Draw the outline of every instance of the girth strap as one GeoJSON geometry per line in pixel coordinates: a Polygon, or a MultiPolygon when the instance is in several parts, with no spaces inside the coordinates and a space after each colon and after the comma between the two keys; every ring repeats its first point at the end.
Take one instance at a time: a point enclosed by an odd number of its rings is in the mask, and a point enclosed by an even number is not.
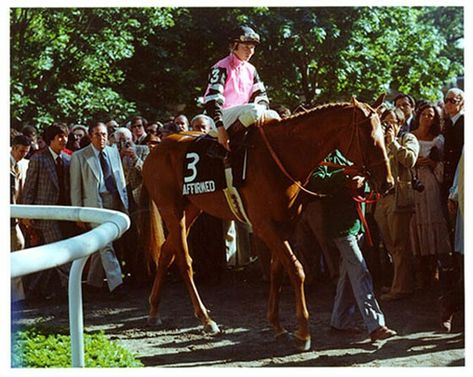
{"type": "Polygon", "coordinates": [[[244,208],[244,206],[240,196],[237,190],[233,185],[233,179],[232,170],[230,167],[225,169],[225,175],[227,186],[223,191],[227,200],[230,209],[234,215],[240,222],[245,223],[251,228],[252,226],[244,208]]]}

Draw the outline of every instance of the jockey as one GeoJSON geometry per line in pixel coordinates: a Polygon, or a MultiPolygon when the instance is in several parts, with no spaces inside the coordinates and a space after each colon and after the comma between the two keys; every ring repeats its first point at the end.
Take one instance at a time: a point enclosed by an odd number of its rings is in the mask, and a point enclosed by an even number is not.
{"type": "Polygon", "coordinates": [[[205,110],[214,121],[218,131],[211,136],[217,136],[219,142],[226,150],[230,152],[230,143],[227,131],[230,127],[235,132],[254,123],[264,115],[266,119],[280,118],[276,112],[268,109],[269,103],[264,84],[260,79],[255,67],[248,62],[253,55],[256,47],[260,42],[260,37],[254,30],[247,26],[239,26],[232,34],[230,38],[230,55],[217,62],[211,69],[208,85],[204,98],[205,110]]]}

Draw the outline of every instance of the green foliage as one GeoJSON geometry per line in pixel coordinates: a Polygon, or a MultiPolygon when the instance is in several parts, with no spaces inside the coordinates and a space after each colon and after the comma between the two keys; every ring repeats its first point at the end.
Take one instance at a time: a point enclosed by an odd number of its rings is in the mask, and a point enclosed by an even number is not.
{"type": "Polygon", "coordinates": [[[32,9],[11,9],[11,105],[13,122],[33,121],[40,126],[49,125],[51,118],[70,123],[84,122],[98,114],[122,115],[136,112],[136,104],[132,101],[127,100],[120,90],[120,85],[125,79],[123,70],[118,67],[117,62],[131,58],[135,52],[135,45],[146,44],[145,40],[154,33],[155,28],[172,25],[168,9],[160,8],[132,8],[82,8],[52,9],[38,8],[32,9]]]}
{"type": "MultiPolygon", "coordinates": [[[[282,91],[276,94],[295,106],[298,97],[308,105],[349,98],[352,94],[369,101],[383,91],[406,92],[418,98],[438,100],[441,95],[440,90],[455,77],[463,74],[463,59],[450,48],[453,41],[463,36],[455,26],[455,36],[448,41],[442,27],[448,30],[449,22],[455,23],[463,17],[463,10],[459,8],[449,8],[449,18],[442,18],[443,26],[436,22],[431,8],[393,7],[365,7],[359,8],[272,8],[272,17],[262,20],[269,39],[278,38],[274,46],[261,52],[264,60],[272,65],[263,65],[262,77],[274,87],[277,81],[283,80],[282,91]]],[[[444,9],[436,8],[435,15],[442,14],[444,9]]]]}
{"type": "MultiPolygon", "coordinates": [[[[13,340],[11,362],[13,368],[60,368],[71,367],[70,337],[66,335],[56,334],[46,334],[42,331],[38,329],[34,328],[20,331],[13,334],[13,340]]],[[[141,367],[144,365],[138,360],[128,351],[113,341],[109,341],[103,333],[97,333],[95,334],[84,334],[85,362],[85,367],[141,367]]]]}
{"type": "Polygon", "coordinates": [[[204,94],[209,67],[228,53],[227,33],[238,24],[245,23],[255,28],[262,37],[262,42],[252,60],[268,89],[271,101],[295,107],[302,102],[308,106],[323,102],[346,100],[354,95],[369,102],[381,92],[406,92],[417,98],[436,100],[441,96],[441,90],[459,76],[463,76],[463,7],[361,7],[193,8],[12,8],[10,12],[11,42],[11,112],[13,124],[29,122],[45,126],[54,120],[70,123],[83,123],[95,116],[114,118],[121,122],[137,112],[151,119],[164,119],[180,110],[191,116],[200,110],[195,106],[195,98],[204,94]]]}

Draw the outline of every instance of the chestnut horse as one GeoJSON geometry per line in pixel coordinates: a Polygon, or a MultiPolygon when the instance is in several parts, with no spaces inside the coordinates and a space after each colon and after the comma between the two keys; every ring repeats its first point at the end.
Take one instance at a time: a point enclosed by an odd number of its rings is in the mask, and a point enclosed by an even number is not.
{"type": "MultiPolygon", "coordinates": [[[[272,120],[248,136],[250,148],[246,182],[239,191],[255,235],[265,242],[272,254],[270,288],[267,317],[277,336],[287,333],[279,321],[278,306],[284,271],[288,274],[295,293],[297,328],[293,338],[299,350],[309,350],[311,342],[304,288],[304,274],[302,266],[293,253],[288,242],[288,224],[297,211],[295,203],[302,184],[306,182],[310,174],[327,155],[337,148],[357,166],[368,172],[373,187],[379,192],[386,192],[392,181],[379,119],[372,107],[353,99],[351,103],[323,105],[280,121],[272,120]]],[[[161,324],[158,308],[164,277],[169,266],[176,260],[192,302],[196,317],[202,322],[205,331],[216,334],[220,331],[216,323],[212,320],[199,295],[193,279],[193,272],[186,237],[193,222],[202,211],[223,219],[236,220],[229,207],[222,191],[186,196],[182,195],[184,161],[188,144],[195,139],[195,135],[183,133],[169,136],[146,159],[143,168],[143,180],[150,199],[150,219],[147,242],[147,247],[158,267],[149,299],[150,307],[148,322],[152,324],[161,324]],[[161,218],[165,223],[168,234],[164,240],[161,218]]]]}

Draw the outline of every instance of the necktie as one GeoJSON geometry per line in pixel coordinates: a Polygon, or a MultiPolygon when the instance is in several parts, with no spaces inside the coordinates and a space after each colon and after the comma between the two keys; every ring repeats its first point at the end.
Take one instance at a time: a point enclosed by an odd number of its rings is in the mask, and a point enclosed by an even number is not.
{"type": "Polygon", "coordinates": [[[65,198],[64,177],[64,168],[63,161],[60,155],[56,159],[56,170],[58,179],[59,189],[59,197],[58,204],[66,204],[65,198]]]}
{"type": "Polygon", "coordinates": [[[19,163],[15,163],[14,166],[14,171],[17,178],[19,178],[20,172],[18,164],[19,163]]]}
{"type": "MultiPolygon", "coordinates": [[[[10,203],[12,204],[16,204],[17,202],[19,186],[19,168],[17,163],[15,163],[13,167],[13,174],[10,174],[10,180],[11,178],[10,185],[10,195],[11,193],[10,199],[10,203]]],[[[16,223],[13,218],[12,220],[12,224],[15,225],[16,223]]]]}
{"type": "Polygon", "coordinates": [[[105,184],[107,191],[108,191],[113,194],[117,191],[115,180],[112,174],[110,166],[106,157],[103,151],[101,151],[99,155],[100,157],[100,162],[104,178],[105,184]]]}

